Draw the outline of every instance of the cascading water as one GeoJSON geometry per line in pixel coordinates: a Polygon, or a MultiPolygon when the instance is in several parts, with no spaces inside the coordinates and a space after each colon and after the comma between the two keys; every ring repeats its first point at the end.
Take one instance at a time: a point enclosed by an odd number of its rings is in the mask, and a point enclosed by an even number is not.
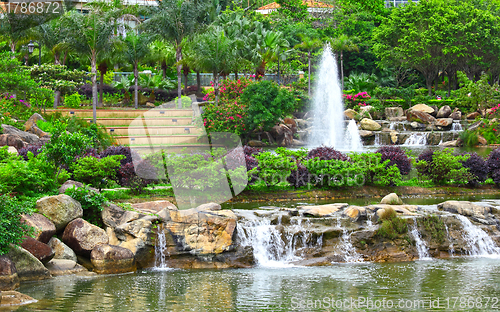
{"type": "Polygon", "coordinates": [[[172,269],[167,266],[166,259],[167,248],[166,243],[166,238],[163,226],[160,225],[157,230],[157,238],[155,246],[155,269],[164,270],[172,269]]]}
{"type": "Polygon", "coordinates": [[[410,135],[403,145],[406,146],[423,146],[427,145],[427,133],[422,133],[418,132],[410,135]]]}
{"type": "Polygon", "coordinates": [[[341,87],[339,81],[337,63],[329,45],[326,45],[323,52],[318,75],[318,80],[313,98],[313,102],[314,126],[309,144],[312,146],[320,146],[322,145],[334,147],[339,150],[350,150],[359,146],[361,141],[357,129],[348,129],[347,134],[344,128],[344,110],[341,87]]]}
{"type": "Polygon", "coordinates": [[[445,222],[444,224],[447,236],[448,241],[450,242],[449,248],[449,252],[452,257],[454,256],[454,252],[455,252],[452,240],[450,235],[449,232],[448,226],[447,226],[445,222]]]}
{"type": "Polygon", "coordinates": [[[322,244],[322,236],[315,238],[312,232],[308,230],[307,224],[302,224],[302,220],[293,220],[296,224],[291,224],[285,228],[281,223],[281,219],[278,219],[278,225],[272,225],[269,218],[260,218],[252,213],[239,212],[245,214],[245,220],[238,221],[237,226],[238,239],[241,246],[245,247],[250,246],[253,250],[253,254],[258,266],[265,267],[281,268],[295,266],[290,262],[301,260],[304,251],[310,248],[321,248],[322,244]]]}
{"type": "Polygon", "coordinates": [[[380,134],[379,133],[375,133],[374,147],[375,146],[380,146],[381,144],[380,134]]]}
{"type": "Polygon", "coordinates": [[[463,228],[462,237],[466,241],[469,248],[468,253],[472,256],[500,256],[500,248],[496,246],[496,245],[491,238],[487,233],[477,226],[473,225],[467,217],[460,215],[455,215],[462,224],[463,228]]]}
{"type": "Polygon", "coordinates": [[[429,254],[427,245],[426,244],[422,239],[420,232],[418,231],[417,222],[414,218],[414,222],[410,229],[411,234],[415,240],[415,242],[419,257],[419,260],[430,260],[432,259],[429,254]]]}
{"type": "Polygon", "coordinates": [[[463,130],[461,125],[460,120],[454,120],[452,124],[452,128],[451,131],[454,132],[459,132],[463,130]]]}
{"type": "Polygon", "coordinates": [[[346,229],[346,228],[341,226],[340,220],[339,218],[337,226],[341,228],[343,232],[340,243],[340,250],[344,258],[344,261],[349,263],[350,262],[362,262],[363,260],[360,254],[358,254],[356,250],[351,241],[351,234],[353,234],[346,229]]]}
{"type": "Polygon", "coordinates": [[[362,151],[363,147],[360,135],[359,136],[359,131],[355,121],[354,120],[350,120],[345,134],[346,139],[345,142],[349,146],[345,146],[347,150],[352,151],[362,151]]]}

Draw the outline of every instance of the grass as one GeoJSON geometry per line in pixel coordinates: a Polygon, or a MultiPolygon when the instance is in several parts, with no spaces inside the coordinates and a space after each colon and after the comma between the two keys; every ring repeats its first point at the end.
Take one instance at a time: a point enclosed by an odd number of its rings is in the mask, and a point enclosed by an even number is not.
{"type": "Polygon", "coordinates": [[[446,234],[446,230],[444,222],[437,216],[433,215],[429,215],[419,219],[418,220],[417,222],[421,224],[424,228],[427,233],[431,236],[432,240],[433,240],[440,244],[444,242],[445,240],[446,234]]]}
{"type": "Polygon", "coordinates": [[[391,208],[386,208],[380,216],[379,220],[381,223],[378,230],[376,234],[378,237],[385,238],[393,240],[397,238],[402,234],[407,233],[408,229],[406,220],[398,217],[396,212],[391,208]]]}

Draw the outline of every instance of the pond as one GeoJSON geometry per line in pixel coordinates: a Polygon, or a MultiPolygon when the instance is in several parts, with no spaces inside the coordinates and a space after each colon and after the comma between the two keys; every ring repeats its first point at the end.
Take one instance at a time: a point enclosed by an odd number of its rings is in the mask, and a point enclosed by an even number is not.
{"type": "Polygon", "coordinates": [[[388,310],[399,311],[429,310],[429,304],[436,310],[459,311],[500,310],[500,260],[492,258],[463,257],[450,259],[396,263],[375,263],[337,264],[327,267],[293,267],[272,269],[261,267],[248,269],[206,270],[145,270],[130,274],[110,276],[85,277],[67,276],[22,285],[19,291],[40,300],[36,303],[21,307],[16,311],[215,311],[256,311],[261,310],[284,311],[292,310],[301,311],[349,310],[372,311],[388,310]]]}

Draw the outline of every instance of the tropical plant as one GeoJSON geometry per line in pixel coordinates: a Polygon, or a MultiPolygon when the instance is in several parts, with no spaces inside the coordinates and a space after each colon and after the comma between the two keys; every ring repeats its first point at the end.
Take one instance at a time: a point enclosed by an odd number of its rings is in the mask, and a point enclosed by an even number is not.
{"type": "Polygon", "coordinates": [[[343,34],[338,37],[331,40],[330,39],[330,44],[333,51],[337,51],[340,55],[340,64],[341,74],[342,90],[344,90],[344,82],[343,59],[343,52],[346,51],[359,51],[359,49],[353,38],[351,38],[344,34],[343,34]]]}
{"type": "Polygon", "coordinates": [[[124,41],[126,48],[124,52],[124,56],[125,60],[133,65],[134,81],[134,98],[135,108],[138,109],[138,86],[139,78],[138,67],[139,63],[147,57],[150,52],[149,47],[150,37],[145,33],[138,34],[134,31],[129,31],[124,41]]]}
{"type": "Polygon", "coordinates": [[[23,222],[21,222],[21,214],[30,214],[34,209],[34,201],[23,201],[16,198],[13,198],[7,195],[0,195],[0,220],[3,220],[0,223],[0,256],[9,252],[11,244],[18,245],[24,240],[26,235],[29,236],[33,233],[34,229],[23,222]]]}
{"type": "Polygon", "coordinates": [[[311,96],[311,62],[312,52],[322,46],[322,41],[316,38],[311,38],[306,36],[302,34],[300,34],[300,39],[301,37],[302,42],[298,44],[293,48],[296,48],[303,49],[307,51],[308,64],[308,96],[311,96]]]}

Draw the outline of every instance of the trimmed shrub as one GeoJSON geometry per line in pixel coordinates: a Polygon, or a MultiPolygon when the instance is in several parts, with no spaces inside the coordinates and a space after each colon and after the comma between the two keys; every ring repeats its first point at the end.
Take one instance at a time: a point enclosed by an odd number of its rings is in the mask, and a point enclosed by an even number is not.
{"type": "Polygon", "coordinates": [[[469,181],[469,184],[477,184],[477,182],[483,182],[487,179],[488,173],[488,167],[485,160],[475,152],[470,153],[465,153],[461,155],[469,155],[469,158],[466,160],[461,162],[464,168],[469,168],[469,172],[473,175],[473,179],[469,181]]]}
{"type": "Polygon", "coordinates": [[[35,157],[41,153],[42,151],[43,144],[39,143],[35,143],[37,144],[30,144],[22,148],[18,151],[18,155],[22,157],[25,161],[28,161],[28,152],[34,153],[33,154],[34,158],[35,157]]]}
{"type": "Polygon", "coordinates": [[[253,156],[263,152],[263,149],[261,148],[257,148],[251,147],[247,145],[246,144],[243,148],[245,155],[249,156],[253,156]]]}
{"type": "Polygon", "coordinates": [[[106,202],[106,197],[102,194],[96,192],[92,190],[87,186],[81,188],[77,188],[74,186],[66,190],[65,194],[71,197],[80,203],[82,207],[83,211],[83,218],[89,222],[102,227],[103,225],[101,213],[103,209],[102,205],[106,202]]]}
{"type": "Polygon", "coordinates": [[[78,181],[91,185],[100,189],[106,183],[105,178],[115,179],[116,172],[120,166],[120,160],[126,157],[123,155],[114,155],[112,156],[108,156],[100,159],[90,156],[80,158],[70,167],[73,171],[74,178],[78,181]]]}
{"type": "Polygon", "coordinates": [[[492,151],[491,151],[486,161],[488,168],[489,174],[492,175],[494,171],[499,170],[500,168],[500,148],[498,148],[492,151]]]}
{"type": "Polygon", "coordinates": [[[422,162],[422,165],[417,167],[417,170],[420,175],[423,175],[428,176],[430,173],[430,166],[431,166],[434,153],[434,151],[430,149],[426,149],[421,153],[417,159],[417,163],[423,161],[427,162],[425,166],[422,162]]]}
{"type": "Polygon", "coordinates": [[[287,179],[287,180],[293,187],[298,188],[304,186],[306,186],[310,180],[310,175],[308,170],[305,166],[300,163],[297,164],[297,169],[292,171],[290,175],[287,179]]]}
{"type": "Polygon", "coordinates": [[[135,168],[133,163],[128,163],[121,166],[116,175],[118,183],[122,186],[130,188],[132,194],[138,194],[142,193],[145,187],[149,184],[156,180],[157,176],[157,171],[155,167],[147,160],[143,160],[137,164],[137,168],[135,168]]]}
{"type": "Polygon", "coordinates": [[[133,158],[139,159],[139,155],[134,151],[129,148],[131,147],[125,146],[110,146],[102,152],[100,154],[100,158],[104,158],[109,156],[118,155],[122,155],[126,157],[122,159],[121,158],[120,164],[124,165],[133,161],[133,158]]]}
{"type": "Polygon", "coordinates": [[[453,155],[454,149],[445,148],[445,150],[435,151],[432,156],[432,160],[430,163],[426,160],[419,160],[416,165],[418,171],[422,176],[422,172],[427,172],[424,175],[437,185],[442,185],[451,183],[460,184],[467,184],[473,177],[467,168],[463,167],[462,162],[466,161],[469,157],[469,155],[453,155]]]}
{"type": "Polygon", "coordinates": [[[376,151],[376,153],[380,153],[382,156],[381,161],[389,160],[388,167],[395,165],[399,168],[401,174],[406,175],[410,173],[411,167],[411,161],[403,150],[398,146],[383,146],[376,151]]]}
{"type": "Polygon", "coordinates": [[[306,159],[313,159],[317,157],[321,160],[337,160],[348,161],[349,157],[342,153],[336,150],[332,147],[321,146],[313,149],[307,154],[306,159]]]}

